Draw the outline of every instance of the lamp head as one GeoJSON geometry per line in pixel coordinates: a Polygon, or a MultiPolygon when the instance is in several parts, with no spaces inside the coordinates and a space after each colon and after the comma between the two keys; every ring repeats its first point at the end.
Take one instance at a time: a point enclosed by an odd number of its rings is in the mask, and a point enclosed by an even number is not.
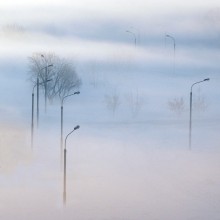
{"type": "Polygon", "coordinates": [[[80,128],[80,126],[78,124],[75,128],[74,126],[74,130],[76,130],[80,128]]]}
{"type": "Polygon", "coordinates": [[[210,79],[211,78],[207,78],[202,81],[209,81],[210,79]]]}

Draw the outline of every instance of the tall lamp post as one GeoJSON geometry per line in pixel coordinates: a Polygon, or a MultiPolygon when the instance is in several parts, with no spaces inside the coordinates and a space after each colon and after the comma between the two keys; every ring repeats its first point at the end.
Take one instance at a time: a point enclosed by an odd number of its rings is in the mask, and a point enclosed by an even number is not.
{"type": "Polygon", "coordinates": [[[80,94],[80,92],[78,91],[76,92],[75,92],[72,94],[64,96],[61,101],[61,131],[60,146],[61,153],[60,156],[61,154],[61,158],[60,160],[62,164],[62,159],[63,145],[63,106],[64,100],[68,97],[76,94],[80,94]]]}
{"type": "Polygon", "coordinates": [[[126,32],[133,35],[134,36],[134,40],[135,46],[136,48],[136,40],[137,42],[136,38],[136,34],[128,30],[126,30],[126,32]]]}
{"type": "Polygon", "coordinates": [[[173,57],[174,61],[173,66],[174,72],[175,74],[175,55],[176,51],[175,53],[176,49],[176,42],[174,37],[170,35],[166,34],[166,37],[169,38],[173,41],[174,53],[174,59],[173,57]]]}
{"type": "Polygon", "coordinates": [[[36,84],[33,86],[32,93],[32,111],[31,126],[31,147],[33,150],[33,143],[34,129],[34,91],[35,87],[40,83],[36,84]]]}
{"type": "Polygon", "coordinates": [[[74,132],[76,130],[80,128],[80,126],[78,125],[75,127],[74,128],[66,137],[65,140],[64,157],[64,169],[63,184],[63,204],[66,205],[66,154],[67,152],[66,147],[66,143],[68,136],[74,132]]]}
{"type": "MultiPolygon", "coordinates": [[[[37,83],[37,126],[38,128],[39,120],[39,74],[38,72],[37,83]]],[[[49,68],[47,67],[51,67],[54,65],[52,64],[46,66],[42,68],[41,68],[39,72],[40,72],[44,69],[49,68]]]]}
{"type": "Polygon", "coordinates": [[[191,137],[192,123],[192,90],[194,85],[207,81],[211,80],[208,78],[205,79],[201,81],[196,82],[192,84],[190,92],[190,113],[189,128],[189,150],[191,150],[191,137]]]}
{"type": "Polygon", "coordinates": [[[47,104],[47,84],[46,81],[47,83],[48,71],[48,67],[50,66],[54,66],[52,64],[48,65],[48,63],[44,55],[42,53],[41,56],[45,61],[46,63],[45,72],[46,70],[45,84],[45,112],[46,114],[47,104]]]}
{"type": "MultiPolygon", "coordinates": [[[[44,82],[39,83],[39,80],[38,83],[37,83],[33,86],[32,93],[32,112],[31,127],[31,146],[33,149],[33,143],[34,129],[34,91],[35,87],[40,85],[44,83],[44,82]]],[[[48,82],[52,80],[53,79],[49,79],[49,80],[46,81],[48,82]]]]}

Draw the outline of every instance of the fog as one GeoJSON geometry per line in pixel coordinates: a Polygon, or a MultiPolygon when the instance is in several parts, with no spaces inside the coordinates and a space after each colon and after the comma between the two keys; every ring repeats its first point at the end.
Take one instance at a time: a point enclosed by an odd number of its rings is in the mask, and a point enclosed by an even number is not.
{"type": "Polygon", "coordinates": [[[220,191],[219,159],[220,153],[219,144],[220,112],[219,98],[220,92],[219,61],[220,57],[219,48],[219,3],[215,1],[166,1],[166,5],[160,1],[89,1],[85,0],[75,3],[71,1],[15,1],[0,2],[0,12],[2,16],[0,23],[0,44],[1,48],[0,59],[0,173],[0,218],[6,220],[68,219],[87,220],[140,220],[147,219],[152,220],[219,219],[220,191]],[[42,53],[52,52],[61,57],[72,61],[82,82],[79,95],[68,98],[64,104],[64,137],[78,124],[81,128],[75,131],[67,140],[67,203],[63,206],[63,156],[60,151],[60,103],[58,99],[48,103],[48,110],[44,112],[43,93],[40,93],[40,115],[39,126],[34,126],[34,144],[31,148],[31,96],[33,85],[30,81],[30,70],[28,58],[37,52],[42,53]],[[192,150],[189,149],[189,97],[192,84],[206,78],[211,80],[194,86],[193,89],[192,140],[192,150]],[[172,110],[170,103],[181,98],[184,104],[180,113],[172,110]],[[114,112],[109,106],[108,98],[114,95],[120,100],[114,112]],[[166,34],[175,37],[176,49],[174,55],[173,42],[166,34]],[[136,36],[136,46],[133,40],[136,36]]]}
{"type": "MultiPolygon", "coordinates": [[[[144,123],[139,124],[111,123],[81,124],[81,129],[68,140],[67,190],[67,205],[63,208],[62,201],[62,175],[59,158],[59,135],[54,126],[52,130],[47,128],[41,132],[48,135],[38,134],[38,142],[34,147],[31,161],[24,163],[24,158],[17,154],[17,158],[22,160],[22,164],[16,164],[17,169],[10,173],[1,173],[1,216],[5,219],[74,219],[179,219],[218,219],[219,195],[219,150],[214,147],[212,142],[202,144],[200,139],[194,138],[193,150],[189,152],[186,142],[182,137],[186,134],[185,125],[169,125],[158,122],[148,126],[144,123]],[[171,132],[175,135],[173,138],[171,132]]],[[[206,129],[200,126],[200,137],[206,129]]]]}

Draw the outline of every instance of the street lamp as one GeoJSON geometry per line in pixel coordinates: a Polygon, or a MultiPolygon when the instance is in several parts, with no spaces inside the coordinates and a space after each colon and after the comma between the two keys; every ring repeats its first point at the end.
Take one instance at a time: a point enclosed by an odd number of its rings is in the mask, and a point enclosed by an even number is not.
{"type": "Polygon", "coordinates": [[[51,65],[48,65],[48,63],[46,59],[42,53],[41,56],[45,61],[46,63],[45,72],[46,70],[45,84],[46,82],[45,87],[45,112],[46,114],[47,102],[47,85],[46,81],[48,76],[48,67],[52,65],[53,67],[52,63],[51,65]]]}
{"type": "Polygon", "coordinates": [[[173,41],[174,51],[174,65],[173,63],[174,67],[173,66],[174,69],[174,74],[175,72],[175,57],[176,43],[175,38],[173,36],[166,34],[166,37],[171,39],[173,41]]]}
{"type": "MultiPolygon", "coordinates": [[[[40,69],[41,70],[38,72],[37,83],[37,126],[38,128],[39,120],[39,73],[40,72],[44,69],[49,68],[47,67],[52,67],[53,65],[54,64],[49,64],[51,65],[48,65],[40,69]]],[[[42,54],[41,56],[43,56],[42,54]]]]}
{"type": "MultiPolygon", "coordinates": [[[[32,92],[32,112],[31,127],[31,146],[33,149],[33,143],[34,129],[34,91],[35,87],[40,85],[44,83],[45,82],[38,83],[40,82],[36,83],[33,87],[32,92]]],[[[47,82],[52,80],[53,79],[49,79],[48,81],[47,79],[47,82]]]]}
{"type": "Polygon", "coordinates": [[[133,35],[134,36],[134,40],[135,46],[136,48],[136,34],[128,30],[126,30],[126,32],[133,35]]]}
{"type": "Polygon", "coordinates": [[[211,80],[208,78],[207,78],[201,81],[196,82],[192,84],[190,92],[190,113],[189,128],[189,150],[191,150],[191,137],[192,123],[192,90],[194,85],[197,84],[207,81],[211,80]]]}
{"type": "Polygon", "coordinates": [[[63,184],[63,204],[66,205],[66,154],[67,152],[66,147],[66,143],[68,136],[74,132],[76,130],[80,128],[80,126],[78,125],[75,127],[74,128],[66,137],[65,140],[64,157],[64,169],[63,184]]]}
{"type": "Polygon", "coordinates": [[[72,94],[64,96],[61,101],[61,134],[60,145],[61,155],[60,153],[61,157],[61,160],[60,160],[62,164],[62,159],[63,145],[63,107],[64,99],[68,97],[76,94],[80,94],[80,92],[78,91],[76,92],[75,92],[72,94]]]}

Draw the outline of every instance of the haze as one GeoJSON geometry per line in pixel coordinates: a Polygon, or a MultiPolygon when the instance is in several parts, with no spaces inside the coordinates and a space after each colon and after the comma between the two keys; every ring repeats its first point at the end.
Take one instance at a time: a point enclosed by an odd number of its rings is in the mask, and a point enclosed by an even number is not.
{"type": "Polygon", "coordinates": [[[52,0],[24,1],[0,0],[0,19],[0,101],[0,173],[0,219],[9,220],[65,219],[90,220],[194,220],[219,220],[220,192],[219,158],[220,154],[219,147],[220,112],[219,97],[220,79],[219,75],[220,45],[220,3],[216,1],[155,1],[130,0],[94,1],[82,0],[77,2],[52,0]],[[30,81],[29,57],[36,53],[45,53],[52,52],[61,57],[71,60],[82,82],[79,95],[69,98],[64,102],[64,135],[66,136],[76,125],[80,125],[80,129],[75,131],[69,138],[67,144],[67,204],[63,206],[63,163],[60,152],[60,103],[58,99],[48,104],[47,114],[44,110],[43,93],[40,93],[40,116],[39,127],[35,129],[33,150],[31,146],[31,96],[33,85],[30,81]],[[193,86],[192,149],[189,149],[189,97],[192,84],[210,77],[210,80],[193,86]],[[115,96],[119,101],[114,111],[107,100],[115,96]],[[182,100],[183,105],[176,110],[171,106],[177,100],[182,100]],[[173,41],[171,37],[175,38],[175,52],[173,41]]]}

